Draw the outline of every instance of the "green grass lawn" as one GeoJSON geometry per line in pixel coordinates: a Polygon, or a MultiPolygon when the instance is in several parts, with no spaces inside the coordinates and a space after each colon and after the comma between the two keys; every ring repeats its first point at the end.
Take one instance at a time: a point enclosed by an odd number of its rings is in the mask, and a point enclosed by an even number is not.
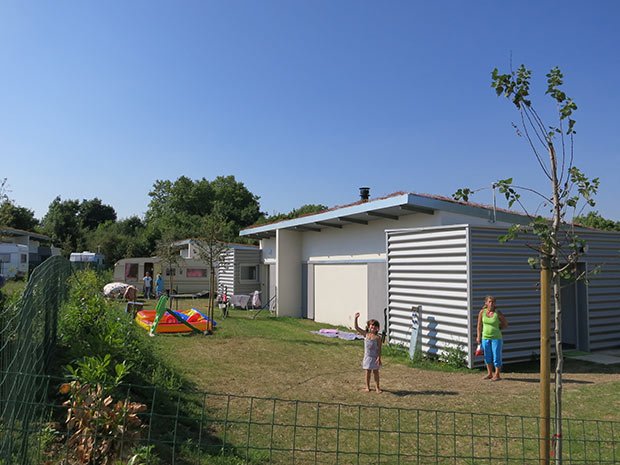
{"type": "MultiPolygon", "coordinates": [[[[180,372],[186,386],[212,394],[194,399],[196,416],[210,416],[210,433],[244,456],[255,458],[257,463],[290,463],[292,451],[296,451],[295,463],[334,463],[335,457],[342,463],[377,463],[375,455],[380,451],[382,463],[435,463],[436,457],[444,457],[447,463],[490,463],[491,447],[499,447],[504,457],[517,457],[516,463],[525,463],[538,453],[537,424],[539,387],[536,364],[523,364],[506,367],[503,382],[483,381],[481,370],[455,369],[435,362],[425,361],[412,364],[402,349],[385,347],[381,372],[383,393],[363,393],[362,341],[347,341],[323,337],[310,332],[327,326],[309,320],[270,317],[267,311],[252,319],[253,312],[232,311],[226,320],[216,311],[217,329],[213,335],[158,335],[152,339],[143,333],[157,358],[180,372]],[[319,450],[326,452],[321,462],[319,450]],[[407,456],[412,451],[423,456],[407,456]]],[[[619,367],[605,367],[567,359],[564,377],[564,417],[620,421],[618,395],[620,388],[619,367]]],[[[579,437],[579,441],[568,442],[572,459],[582,459],[602,443],[599,439],[611,436],[608,424],[576,422],[565,429],[565,438],[579,437]],[[581,441],[584,434],[592,438],[592,444],[581,441]]],[[[189,305],[204,310],[205,302],[193,301],[189,305]]],[[[606,449],[603,454],[620,454],[620,450],[606,449]]],[[[194,463],[187,453],[188,463],[194,463]]]]}
{"type": "MultiPolygon", "coordinates": [[[[435,362],[423,361],[413,364],[402,350],[386,346],[383,353],[382,388],[386,391],[380,395],[362,392],[364,371],[360,368],[363,349],[362,341],[347,341],[319,336],[310,332],[328,326],[308,320],[289,318],[274,318],[264,311],[256,320],[249,317],[253,312],[232,310],[228,319],[219,319],[219,309],[214,313],[219,325],[212,336],[180,335],[160,335],[150,339],[155,354],[178,370],[195,389],[214,392],[315,401],[328,401],[355,404],[374,403],[390,407],[416,408],[538,416],[538,385],[537,364],[523,364],[506,367],[505,380],[499,383],[482,382],[480,370],[457,369],[435,362]],[[497,402],[488,402],[488,395],[497,395],[497,402]]],[[[565,416],[620,420],[620,410],[617,399],[620,392],[620,366],[601,366],[568,359],[565,363],[564,394],[565,416]]],[[[204,301],[194,301],[193,306],[204,309],[204,301]]]]}

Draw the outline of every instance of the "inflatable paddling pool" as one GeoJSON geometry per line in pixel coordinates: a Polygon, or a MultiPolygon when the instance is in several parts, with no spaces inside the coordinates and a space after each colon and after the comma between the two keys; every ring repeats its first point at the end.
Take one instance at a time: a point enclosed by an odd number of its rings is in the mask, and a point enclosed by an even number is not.
{"type": "MultiPolygon", "coordinates": [[[[166,312],[155,329],[155,333],[183,333],[193,331],[190,327],[178,321],[177,317],[168,311],[166,312]]],[[[195,309],[174,311],[177,316],[201,332],[211,328],[210,319],[195,309]]],[[[138,325],[149,331],[150,331],[156,316],[156,310],[143,310],[138,312],[135,318],[138,325]]],[[[217,325],[214,321],[213,326],[217,325]]]]}

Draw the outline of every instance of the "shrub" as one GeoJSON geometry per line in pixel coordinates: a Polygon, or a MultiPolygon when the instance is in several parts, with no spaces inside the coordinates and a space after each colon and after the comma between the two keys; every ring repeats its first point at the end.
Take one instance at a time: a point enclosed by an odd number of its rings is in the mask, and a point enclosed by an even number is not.
{"type": "Polygon", "coordinates": [[[117,387],[128,372],[126,364],[116,364],[112,373],[110,368],[111,357],[107,355],[103,357],[87,357],[77,363],[77,367],[68,367],[73,380],[60,386],[60,393],[70,396],[62,405],[67,407],[68,453],[77,463],[93,465],[108,465],[119,459],[130,457],[121,457],[124,449],[127,456],[131,446],[140,438],[142,423],[137,414],[146,410],[146,405],[135,402],[131,402],[127,399],[115,402],[112,395],[113,389],[117,387]]]}
{"type": "Polygon", "coordinates": [[[456,368],[462,368],[466,367],[466,353],[464,349],[462,344],[457,343],[450,345],[446,346],[440,354],[439,359],[441,362],[445,363],[450,366],[456,368]]]}

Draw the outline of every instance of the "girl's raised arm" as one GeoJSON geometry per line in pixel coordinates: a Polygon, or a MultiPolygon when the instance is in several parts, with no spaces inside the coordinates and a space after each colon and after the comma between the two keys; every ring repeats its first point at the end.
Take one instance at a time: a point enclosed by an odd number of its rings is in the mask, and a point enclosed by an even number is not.
{"type": "Polygon", "coordinates": [[[359,327],[358,321],[360,314],[358,311],[355,315],[354,324],[355,322],[355,328],[357,332],[366,337],[367,331],[359,327]]]}

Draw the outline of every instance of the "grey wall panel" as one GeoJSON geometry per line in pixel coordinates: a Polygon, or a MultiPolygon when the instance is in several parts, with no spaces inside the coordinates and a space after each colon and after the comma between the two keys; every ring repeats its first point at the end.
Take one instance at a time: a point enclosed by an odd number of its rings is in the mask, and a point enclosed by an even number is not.
{"type": "MultiPolygon", "coordinates": [[[[540,332],[540,302],[539,281],[540,273],[529,266],[528,259],[536,253],[526,245],[537,242],[533,235],[503,243],[498,239],[507,230],[500,228],[484,227],[470,227],[471,287],[472,297],[471,320],[471,338],[475,339],[478,314],[483,305],[486,295],[496,296],[498,309],[504,313],[509,322],[509,327],[503,331],[504,345],[503,357],[506,362],[528,360],[539,354],[540,332]]],[[[483,363],[479,357],[474,364],[479,365],[483,363]]]]}
{"type": "Polygon", "coordinates": [[[254,282],[248,282],[240,279],[240,265],[258,266],[258,273],[260,273],[260,251],[259,249],[252,249],[248,250],[244,249],[235,249],[235,257],[234,261],[235,267],[234,285],[235,293],[240,294],[250,294],[256,290],[261,291],[260,282],[260,276],[258,276],[258,280],[254,282]]]}
{"type": "Polygon", "coordinates": [[[589,276],[587,290],[590,350],[599,350],[620,346],[620,233],[593,231],[580,231],[579,236],[587,242],[588,250],[583,256],[583,261],[587,263],[588,271],[597,271],[589,276]]]}
{"type": "Polygon", "coordinates": [[[387,266],[386,262],[373,262],[367,264],[367,277],[368,281],[367,286],[367,299],[368,313],[369,317],[377,319],[380,322],[382,330],[384,326],[384,314],[383,310],[387,307],[387,295],[386,270],[387,266]]]}

